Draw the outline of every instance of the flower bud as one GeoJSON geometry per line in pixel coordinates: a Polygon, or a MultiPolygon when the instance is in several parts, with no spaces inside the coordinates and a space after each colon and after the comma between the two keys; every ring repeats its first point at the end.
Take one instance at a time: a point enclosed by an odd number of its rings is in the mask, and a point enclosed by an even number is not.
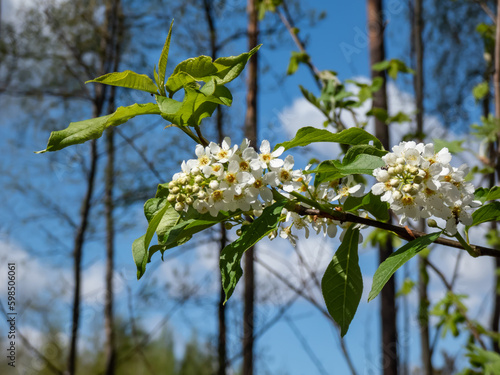
{"type": "Polygon", "coordinates": [[[205,191],[201,190],[198,194],[198,199],[203,200],[207,198],[207,193],[205,191]]]}
{"type": "Polygon", "coordinates": [[[430,227],[434,228],[438,227],[436,220],[432,219],[428,219],[427,221],[427,225],[430,227]]]}
{"type": "Polygon", "coordinates": [[[408,172],[413,175],[417,175],[419,171],[419,169],[418,168],[414,166],[410,166],[408,169],[408,172]]]}
{"type": "Polygon", "coordinates": [[[248,225],[252,224],[248,221],[247,220],[243,221],[242,226],[248,225]]]}
{"type": "Polygon", "coordinates": [[[194,181],[196,184],[200,184],[202,183],[204,179],[203,176],[199,175],[197,175],[196,177],[195,175],[194,181]]]}
{"type": "Polygon", "coordinates": [[[177,197],[175,196],[177,195],[169,194],[167,198],[167,201],[171,203],[175,202],[177,197]]]}
{"type": "MultiPolygon", "coordinates": [[[[263,211],[262,209],[257,209],[253,210],[253,215],[256,217],[258,217],[262,215],[263,211]]],[[[307,217],[309,217],[308,215],[307,217]]]]}
{"type": "Polygon", "coordinates": [[[179,183],[182,185],[186,185],[188,182],[188,178],[185,176],[184,176],[179,179],[179,183]]]}
{"type": "Polygon", "coordinates": [[[242,235],[242,230],[240,229],[239,228],[236,232],[237,235],[240,236],[242,235]]]}
{"type": "Polygon", "coordinates": [[[216,180],[212,180],[211,182],[210,180],[209,187],[214,190],[218,188],[219,186],[219,182],[216,180]]]}
{"type": "Polygon", "coordinates": [[[192,192],[194,193],[198,193],[200,190],[200,186],[196,184],[192,186],[192,192]]]}
{"type": "Polygon", "coordinates": [[[170,190],[170,193],[174,194],[178,194],[180,191],[179,187],[175,186],[170,190]]]}
{"type": "Polygon", "coordinates": [[[405,164],[405,159],[401,157],[398,157],[396,160],[396,164],[403,165],[405,164]]]}
{"type": "Polygon", "coordinates": [[[193,190],[192,186],[188,185],[185,187],[185,188],[186,193],[192,193],[193,190]]]}
{"type": "Polygon", "coordinates": [[[392,187],[398,187],[400,184],[400,180],[395,178],[394,178],[389,181],[391,182],[389,182],[392,187]]]}
{"type": "Polygon", "coordinates": [[[400,164],[398,165],[394,168],[394,170],[396,174],[400,174],[403,173],[404,169],[404,166],[400,164]]]}
{"type": "Polygon", "coordinates": [[[413,178],[413,182],[417,184],[421,183],[423,181],[423,177],[422,177],[418,175],[413,178]]]}
{"type": "Polygon", "coordinates": [[[199,175],[201,171],[200,170],[198,167],[195,167],[191,169],[191,174],[197,176],[195,175],[199,175]]]}
{"type": "Polygon", "coordinates": [[[396,174],[395,169],[394,167],[389,167],[387,171],[390,176],[394,176],[396,174]]]}
{"type": "Polygon", "coordinates": [[[410,184],[405,184],[402,189],[404,191],[402,192],[409,193],[410,193],[411,190],[412,192],[412,185],[410,184]]]}
{"type": "Polygon", "coordinates": [[[184,204],[180,202],[177,202],[174,207],[176,211],[182,211],[184,207],[184,204]]]}
{"type": "Polygon", "coordinates": [[[392,198],[395,200],[400,200],[402,197],[402,193],[399,191],[397,190],[392,193],[392,198]]]}
{"type": "Polygon", "coordinates": [[[171,189],[175,187],[176,186],[176,182],[174,181],[170,181],[168,185],[168,188],[171,189]]]}
{"type": "Polygon", "coordinates": [[[183,194],[179,194],[176,199],[178,203],[179,202],[184,202],[186,198],[187,197],[183,194]]]}
{"type": "Polygon", "coordinates": [[[233,224],[229,222],[225,222],[224,225],[225,229],[228,230],[232,229],[234,225],[233,224]]]}
{"type": "Polygon", "coordinates": [[[192,205],[193,203],[193,199],[191,197],[187,197],[185,201],[186,204],[188,205],[192,205]]]}

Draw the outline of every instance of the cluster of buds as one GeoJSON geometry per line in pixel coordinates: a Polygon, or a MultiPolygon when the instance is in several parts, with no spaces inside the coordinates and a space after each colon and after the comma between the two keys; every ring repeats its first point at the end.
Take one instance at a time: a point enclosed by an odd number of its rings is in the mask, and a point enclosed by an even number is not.
{"type": "Polygon", "coordinates": [[[446,231],[453,236],[457,231],[457,224],[462,223],[469,226],[472,222],[470,209],[479,206],[480,202],[474,200],[474,187],[471,183],[465,182],[465,178],[468,172],[468,168],[465,164],[457,168],[450,166],[451,155],[445,147],[436,153],[433,144],[427,144],[411,142],[402,142],[397,146],[392,147],[393,152],[386,154],[383,158],[387,166],[375,169],[373,173],[378,182],[372,188],[373,195],[381,195],[381,200],[388,202],[395,214],[400,215],[400,224],[404,224],[409,218],[415,220],[434,217],[446,220],[446,231]]]}

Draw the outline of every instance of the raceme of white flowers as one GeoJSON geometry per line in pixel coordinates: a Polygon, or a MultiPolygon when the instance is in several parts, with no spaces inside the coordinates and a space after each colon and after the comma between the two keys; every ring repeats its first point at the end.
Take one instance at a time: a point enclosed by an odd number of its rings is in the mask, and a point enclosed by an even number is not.
{"type": "MultiPolygon", "coordinates": [[[[167,199],[178,212],[185,211],[192,207],[202,214],[208,213],[216,218],[220,211],[237,212],[252,217],[260,216],[264,208],[273,203],[273,189],[288,197],[292,193],[298,193],[321,204],[342,205],[349,196],[358,197],[364,195],[364,186],[355,182],[353,176],[321,183],[316,186],[312,183],[312,174],[306,173],[310,166],[304,170],[294,169],[294,157],[289,155],[282,159],[284,148],[280,147],[272,152],[269,141],[263,140],[258,153],[246,138],[240,146],[232,144],[227,136],[220,146],[212,142],[206,147],[196,145],[196,158],[181,162],[181,172],[175,174],[169,184],[169,194],[167,199]]],[[[403,142],[383,157],[386,166],[374,170],[373,174],[378,181],[371,189],[374,195],[381,195],[381,200],[389,203],[392,210],[401,217],[400,224],[405,223],[408,218],[416,220],[433,216],[446,220],[446,230],[455,235],[457,223],[461,222],[467,225],[471,223],[470,208],[479,206],[479,202],[473,200],[474,187],[463,179],[468,171],[465,165],[458,168],[450,167],[451,156],[446,148],[435,154],[433,145],[411,142],[403,142]]],[[[339,226],[344,229],[341,238],[350,224],[319,217],[303,216],[283,208],[279,230],[270,235],[271,239],[279,235],[295,245],[297,237],[291,230],[304,230],[307,239],[311,231],[334,237],[339,226]]],[[[229,227],[250,224],[238,214],[225,223],[229,227]]],[[[367,213],[359,209],[358,215],[368,217],[367,213]]]]}
{"type": "Polygon", "coordinates": [[[411,142],[401,142],[398,146],[394,146],[391,153],[387,154],[382,158],[386,164],[384,167],[375,169],[373,173],[378,182],[371,189],[374,195],[381,195],[381,200],[388,202],[395,214],[400,215],[400,224],[404,224],[408,218],[415,220],[434,217],[444,219],[446,223],[446,230],[452,235],[456,234],[458,222],[468,225],[472,224],[471,209],[480,206],[480,202],[474,200],[474,185],[465,181],[465,177],[468,173],[468,168],[465,164],[457,168],[450,166],[451,155],[446,147],[435,153],[433,144],[427,144],[411,142]]]}
{"type": "MultiPolygon", "coordinates": [[[[317,188],[311,185],[312,175],[295,168],[293,156],[289,155],[281,159],[284,148],[280,147],[272,152],[269,141],[263,140],[258,153],[246,138],[240,146],[232,146],[230,138],[226,137],[220,146],[212,142],[206,147],[197,144],[195,152],[197,158],[182,162],[180,172],[175,174],[169,184],[169,194],[167,199],[177,211],[187,211],[190,205],[200,213],[209,213],[215,217],[221,211],[235,212],[240,211],[254,217],[260,216],[263,209],[273,203],[272,189],[280,188],[282,194],[288,196],[288,193],[297,192],[320,203],[327,203],[337,201],[341,204],[349,195],[362,196],[364,189],[361,184],[355,184],[352,177],[344,179],[343,184],[338,181],[318,184],[317,188]]],[[[334,238],[337,232],[337,226],[348,227],[348,223],[344,224],[325,218],[302,217],[296,213],[284,209],[282,213],[285,219],[280,225],[279,236],[295,244],[297,237],[292,231],[292,227],[298,230],[303,229],[307,238],[311,230],[334,238]]],[[[238,215],[235,224],[245,223],[238,215]]],[[[277,237],[278,233],[271,233],[271,238],[277,237]]]]}

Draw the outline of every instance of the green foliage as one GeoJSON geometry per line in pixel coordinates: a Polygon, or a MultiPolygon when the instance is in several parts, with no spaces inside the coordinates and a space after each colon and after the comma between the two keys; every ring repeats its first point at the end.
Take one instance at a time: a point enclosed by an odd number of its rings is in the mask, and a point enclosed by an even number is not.
{"type": "Polygon", "coordinates": [[[215,80],[212,80],[199,89],[199,85],[195,82],[189,82],[184,86],[185,94],[183,101],[181,102],[162,96],[156,96],[157,101],[163,118],[178,126],[198,126],[205,117],[210,117],[218,105],[223,105],[230,106],[232,102],[232,96],[230,92],[226,87],[215,84],[215,80]]]}
{"type": "Polygon", "coordinates": [[[457,154],[462,152],[466,150],[461,146],[464,142],[464,140],[460,140],[448,141],[440,139],[433,139],[433,143],[435,147],[435,151],[437,152],[446,147],[449,151],[449,152],[453,154],[457,154]]]}
{"type": "MultiPolygon", "coordinates": [[[[219,105],[231,106],[232,102],[232,96],[230,92],[224,85],[235,79],[242,71],[248,61],[259,49],[260,45],[248,52],[236,56],[222,57],[212,61],[211,57],[204,56],[188,59],[179,63],[165,85],[165,78],[173,21],[172,21],[166,41],[159,60],[159,71],[153,70],[154,81],[146,75],[130,71],[109,73],[87,82],[91,82],[123,87],[148,92],[155,95],[156,103],[136,104],[126,107],[119,107],[115,113],[97,118],[72,123],[64,130],[52,132],[46,149],[39,152],[56,151],[65,147],[101,137],[104,130],[111,126],[118,126],[139,115],[152,114],[159,115],[176,126],[183,127],[189,126],[197,127],[203,118],[210,117],[219,105]],[[182,88],[186,92],[182,101],[175,100],[171,97],[182,88]],[[170,96],[166,97],[165,86],[170,96]],[[203,87],[198,82],[204,82],[203,87]]],[[[183,130],[194,139],[197,138],[188,130],[183,130]]]]}
{"type": "Polygon", "coordinates": [[[105,130],[111,126],[117,126],[126,122],[133,117],[140,115],[155,114],[157,115],[161,113],[157,105],[152,103],[136,104],[126,107],[119,107],[113,114],[77,122],[73,122],[64,130],[52,132],[49,138],[47,146],[45,150],[39,151],[36,153],[42,153],[50,151],[58,151],[68,146],[83,143],[89,140],[100,138],[105,130]]]}
{"type": "Polygon", "coordinates": [[[403,61],[396,59],[392,59],[390,60],[386,60],[373,65],[372,68],[373,70],[380,71],[387,70],[388,75],[393,79],[396,80],[399,73],[406,73],[415,74],[414,70],[408,67],[403,61]]]}
{"type": "Polygon", "coordinates": [[[465,319],[464,314],[466,313],[467,309],[462,300],[467,297],[464,295],[457,295],[448,291],[444,298],[439,301],[431,310],[429,314],[439,317],[438,327],[443,327],[442,335],[444,338],[449,331],[456,338],[460,333],[460,325],[465,324],[465,319]]]}
{"type": "Polygon", "coordinates": [[[491,188],[483,188],[483,187],[476,189],[475,193],[475,199],[480,201],[480,202],[484,204],[487,201],[500,199],[500,188],[499,186],[495,186],[491,188]]]}
{"type": "Polygon", "coordinates": [[[224,248],[221,253],[220,260],[220,267],[222,278],[222,283],[226,298],[224,304],[230,298],[243,272],[240,264],[243,253],[263,238],[275,230],[279,224],[282,210],[288,202],[287,200],[281,200],[266,208],[260,216],[243,230],[242,235],[236,240],[224,248]]]}
{"type": "Polygon", "coordinates": [[[287,150],[296,147],[301,147],[306,146],[312,143],[321,142],[333,142],[342,144],[353,145],[368,144],[372,141],[374,146],[382,150],[383,149],[382,145],[378,139],[364,130],[359,128],[352,128],[346,129],[338,133],[333,133],[327,130],[310,127],[304,127],[300,129],[292,140],[276,145],[275,149],[282,146],[287,150]]]}
{"type": "Polygon", "coordinates": [[[86,81],[85,83],[100,83],[115,86],[128,88],[151,93],[156,95],[158,88],[155,84],[151,78],[144,74],[138,74],[129,70],[123,72],[119,72],[109,73],[95,79],[86,81]]]}
{"type": "MultiPolygon", "coordinates": [[[[174,21],[172,20],[169,30],[168,35],[161,53],[158,65],[158,77],[157,84],[159,88],[160,95],[164,96],[166,95],[165,88],[165,80],[166,70],[168,59],[169,50],[173,25],[174,21]]],[[[156,73],[155,76],[156,78],[156,73]]]]}
{"type": "Polygon", "coordinates": [[[500,220],[500,202],[495,201],[483,206],[479,208],[472,214],[473,222],[471,226],[474,226],[486,222],[492,221],[496,221],[500,220]]]}
{"type": "Polygon", "coordinates": [[[472,91],[474,98],[478,101],[482,100],[485,96],[489,94],[489,84],[487,81],[483,81],[475,86],[474,87],[472,91]]]}
{"type": "Polygon", "coordinates": [[[436,240],[443,232],[435,232],[416,239],[408,243],[389,256],[379,267],[374,274],[372,288],[369,294],[368,301],[373,300],[380,292],[384,286],[397,269],[398,269],[405,263],[436,240]]]}
{"type": "Polygon", "coordinates": [[[343,205],[343,210],[352,212],[356,214],[356,210],[362,209],[367,211],[373,215],[377,220],[386,221],[390,218],[389,211],[389,203],[380,201],[380,196],[373,195],[370,191],[369,193],[361,197],[349,196],[346,200],[343,205]]]}
{"type": "Polygon", "coordinates": [[[364,174],[371,175],[374,169],[385,165],[384,161],[378,156],[366,154],[358,154],[352,161],[350,160],[346,163],[341,163],[336,160],[328,160],[319,164],[317,168],[307,172],[310,173],[316,173],[315,184],[316,185],[324,181],[329,181],[355,174],[364,174]]]}
{"type": "Polygon", "coordinates": [[[295,73],[296,72],[298,68],[300,63],[308,63],[310,59],[309,55],[305,52],[300,52],[292,51],[289,63],[287,70],[287,75],[291,75],[295,73]]]}
{"type": "Polygon", "coordinates": [[[397,291],[396,296],[396,297],[405,296],[409,295],[412,291],[416,285],[416,282],[408,278],[405,278],[402,283],[400,289],[397,291]]]}
{"type": "MultiPolygon", "coordinates": [[[[500,373],[500,355],[495,352],[482,349],[474,345],[470,345],[466,348],[468,350],[466,355],[469,359],[471,367],[479,370],[481,374],[486,375],[495,375],[500,373]]],[[[471,369],[467,369],[460,373],[466,375],[471,374],[478,374],[471,369]]]]}
{"type": "Polygon", "coordinates": [[[345,335],[355,314],[361,298],[363,289],[363,283],[361,271],[359,267],[358,248],[359,230],[354,228],[353,224],[347,229],[342,242],[325,272],[321,284],[322,291],[326,305],[331,316],[339,325],[341,329],[341,336],[345,335]]]}

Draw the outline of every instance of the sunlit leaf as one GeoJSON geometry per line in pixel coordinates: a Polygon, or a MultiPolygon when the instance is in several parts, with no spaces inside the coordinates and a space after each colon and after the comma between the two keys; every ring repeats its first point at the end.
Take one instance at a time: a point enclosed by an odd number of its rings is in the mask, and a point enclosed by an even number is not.
{"type": "Polygon", "coordinates": [[[395,271],[421,251],[423,250],[437,239],[443,232],[436,232],[418,238],[408,243],[389,256],[378,268],[374,274],[372,288],[369,294],[368,301],[372,300],[378,295],[395,271]]]}
{"type": "Polygon", "coordinates": [[[353,128],[346,129],[338,133],[333,133],[327,130],[310,127],[305,127],[300,129],[292,140],[276,145],[275,150],[282,145],[287,150],[296,147],[301,147],[306,146],[312,143],[323,142],[332,142],[351,145],[368,144],[372,142],[374,146],[383,149],[381,142],[374,136],[362,129],[353,127],[353,128]]]}
{"type": "Polygon", "coordinates": [[[126,122],[130,119],[138,115],[157,114],[162,114],[157,104],[152,103],[136,104],[126,107],[120,107],[112,114],[100,117],[77,122],[72,122],[66,129],[52,132],[49,138],[47,146],[45,150],[39,151],[36,153],[43,153],[49,151],[55,151],[60,150],[68,146],[83,143],[89,140],[100,138],[105,129],[111,126],[117,126],[126,122]]]}
{"type": "Polygon", "coordinates": [[[323,296],[328,310],[330,314],[339,325],[341,329],[341,336],[345,335],[355,314],[361,298],[363,289],[363,283],[361,271],[359,267],[358,249],[359,229],[354,229],[352,224],[347,230],[341,244],[333,257],[324,274],[321,284],[323,296]]]}
{"type": "Polygon", "coordinates": [[[109,73],[95,79],[84,82],[87,83],[100,83],[109,85],[122,87],[134,89],[151,93],[156,94],[158,90],[158,88],[155,84],[151,78],[143,74],[139,74],[129,70],[123,72],[119,72],[109,73]]]}
{"type": "Polygon", "coordinates": [[[249,225],[239,238],[223,249],[220,258],[220,267],[222,278],[222,283],[226,298],[225,303],[230,298],[243,272],[240,263],[244,252],[277,228],[283,208],[287,203],[286,199],[275,203],[264,209],[262,215],[249,225]]]}

